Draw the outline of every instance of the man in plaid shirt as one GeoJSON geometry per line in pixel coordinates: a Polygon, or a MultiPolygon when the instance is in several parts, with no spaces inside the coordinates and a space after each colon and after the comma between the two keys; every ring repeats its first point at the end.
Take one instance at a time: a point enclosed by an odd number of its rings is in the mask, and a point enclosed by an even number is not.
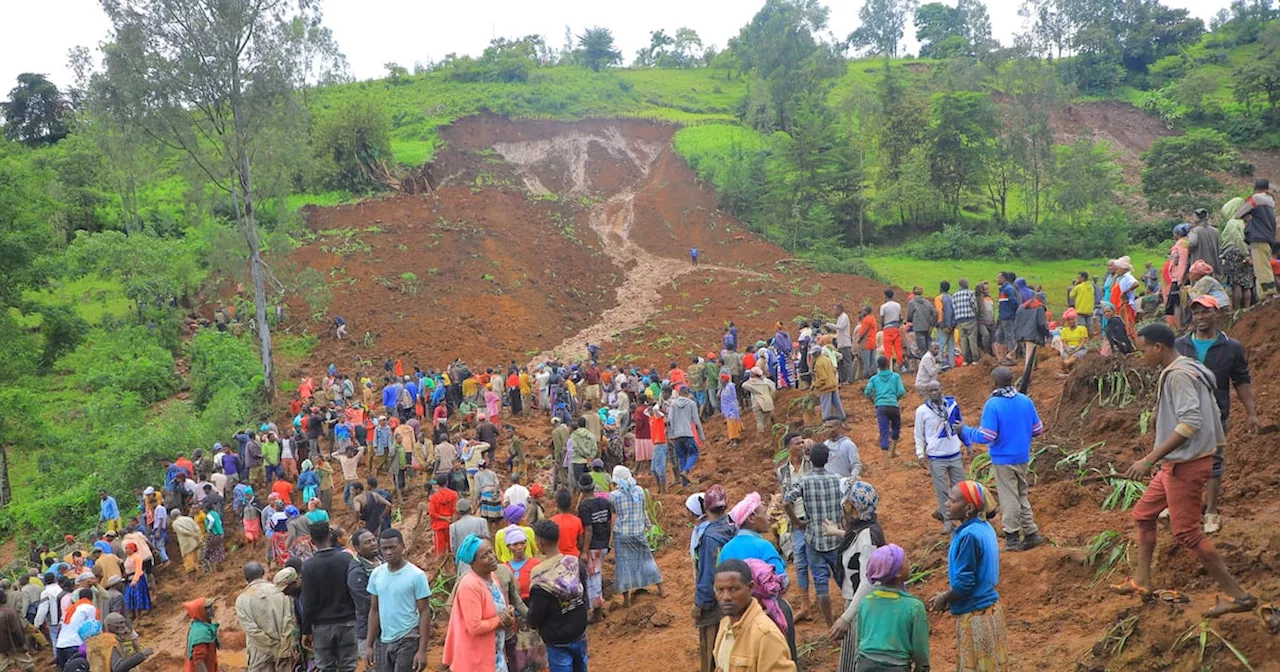
{"type": "Polygon", "coordinates": [[[812,575],[818,606],[829,628],[833,620],[828,584],[838,564],[838,548],[842,538],[838,535],[827,534],[822,531],[823,521],[830,521],[839,528],[843,516],[842,495],[839,476],[826,470],[829,454],[826,444],[817,444],[811,450],[810,459],[813,469],[793,481],[784,496],[785,509],[792,525],[805,531],[805,549],[809,570],[812,575]],[[800,521],[795,514],[795,502],[799,499],[803,500],[806,520],[800,521]]]}
{"type": "Polygon", "coordinates": [[[952,299],[959,346],[966,364],[976,364],[981,357],[981,353],[978,335],[978,306],[975,293],[971,290],[967,279],[962,278],[957,281],[960,288],[953,294],[952,299]]]}

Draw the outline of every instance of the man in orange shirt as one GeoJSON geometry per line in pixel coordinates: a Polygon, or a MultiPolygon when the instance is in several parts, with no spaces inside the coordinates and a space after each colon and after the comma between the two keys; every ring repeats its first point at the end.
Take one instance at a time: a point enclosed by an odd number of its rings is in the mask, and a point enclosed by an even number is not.
{"type": "MultiPolygon", "coordinates": [[[[585,531],[581,520],[573,510],[572,497],[568,489],[562,489],[557,492],[556,502],[559,513],[549,519],[558,526],[560,533],[560,538],[558,542],[558,549],[561,554],[572,557],[579,557],[585,531]]],[[[589,474],[583,474],[583,478],[590,480],[589,474]]]]}
{"type": "Polygon", "coordinates": [[[859,351],[860,357],[860,378],[869,379],[877,369],[874,365],[877,331],[878,327],[876,318],[870,306],[864,306],[861,311],[860,321],[856,333],[855,341],[860,345],[859,351]]]}
{"type": "Polygon", "coordinates": [[[676,361],[670,361],[669,366],[668,380],[671,384],[672,389],[677,389],[682,385],[687,385],[687,379],[684,370],[680,369],[676,361]]]}

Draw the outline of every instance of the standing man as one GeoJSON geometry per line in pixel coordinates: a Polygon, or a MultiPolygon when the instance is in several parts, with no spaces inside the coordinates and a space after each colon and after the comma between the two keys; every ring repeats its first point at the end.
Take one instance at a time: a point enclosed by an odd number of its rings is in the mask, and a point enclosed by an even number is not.
{"type": "Polygon", "coordinates": [[[727,494],[723,486],[715,485],[708,489],[704,495],[690,497],[695,506],[689,510],[703,519],[697,523],[691,539],[691,552],[693,556],[695,587],[693,617],[699,632],[700,672],[715,672],[715,647],[720,621],[723,615],[715,593],[715,565],[721,549],[736,534],[726,514],[727,494]],[[702,511],[695,511],[699,501],[702,511]]]}
{"type": "Polygon", "coordinates": [[[952,426],[962,421],[960,410],[954,397],[943,397],[941,382],[933,381],[924,387],[925,402],[918,407],[915,414],[914,433],[916,456],[929,472],[938,504],[934,517],[943,521],[943,533],[952,532],[954,522],[946,517],[946,505],[951,488],[966,478],[961,452],[967,453],[968,449],[952,426]]]}
{"type": "Polygon", "coordinates": [[[364,528],[357,530],[352,539],[355,552],[348,568],[346,580],[348,591],[355,607],[356,618],[355,629],[359,649],[358,654],[361,659],[368,659],[367,641],[371,596],[368,590],[370,574],[382,563],[379,555],[378,536],[364,528]]]}
{"type": "Polygon", "coordinates": [[[890,288],[884,290],[885,300],[880,307],[879,313],[883,335],[883,355],[889,358],[894,369],[904,366],[904,362],[901,333],[902,313],[902,305],[894,300],[894,290],[890,288]]]}
{"type": "Polygon", "coordinates": [[[843,423],[846,417],[838,391],[838,378],[833,360],[833,355],[829,355],[831,339],[830,335],[819,336],[819,342],[823,344],[823,348],[814,356],[812,392],[818,396],[823,422],[827,424],[836,424],[843,423]]]}
{"type": "MultiPolygon", "coordinates": [[[[858,377],[863,379],[870,378],[873,372],[876,347],[877,321],[870,306],[864,306],[861,311],[861,315],[856,337],[860,357],[858,377]]],[[[805,356],[809,356],[806,351],[805,356]]]]}
{"type": "Polygon", "coordinates": [[[706,436],[697,405],[691,397],[691,393],[687,385],[682,385],[678,389],[667,413],[667,437],[674,446],[674,450],[682,485],[690,486],[689,474],[699,458],[698,440],[705,442],[706,436]]]}
{"type": "Polygon", "coordinates": [[[119,533],[121,529],[121,516],[118,504],[114,497],[109,496],[105,490],[99,490],[98,493],[100,501],[100,514],[99,521],[106,531],[119,533]]]}
{"type": "MultiPolygon", "coordinates": [[[[1244,348],[1240,342],[1227,336],[1220,328],[1221,309],[1214,297],[1205,295],[1194,300],[1190,307],[1194,331],[1178,339],[1174,345],[1179,354],[1196,359],[1214,374],[1215,382],[1214,394],[1225,437],[1230,409],[1230,390],[1233,384],[1246,413],[1246,423],[1250,432],[1257,432],[1261,426],[1251,387],[1251,379],[1244,348]]],[[[1218,506],[1224,463],[1224,444],[1218,444],[1213,455],[1211,475],[1206,484],[1205,511],[1203,522],[1204,533],[1212,534],[1220,530],[1221,522],[1218,506]]]]}
{"type": "Polygon", "coordinates": [[[829,629],[833,621],[829,588],[829,582],[839,563],[837,555],[842,536],[826,533],[822,522],[827,521],[838,526],[844,514],[842,504],[841,478],[827,470],[829,451],[826,445],[818,444],[813,447],[810,456],[812,470],[793,480],[791,486],[784,495],[784,506],[793,528],[804,530],[807,561],[813,580],[818,606],[829,629]],[[803,499],[804,521],[799,518],[795,503],[803,499]]]}
{"type": "Polygon", "coordinates": [[[773,426],[772,415],[774,408],[774,397],[777,391],[777,385],[762,373],[758,366],[750,371],[750,377],[744,384],[744,388],[749,394],[752,401],[752,409],[758,434],[762,436],[769,436],[773,426]]]}
{"type": "Polygon", "coordinates": [[[841,356],[838,371],[839,383],[844,384],[854,382],[854,358],[850,319],[843,304],[838,303],[833,306],[838,315],[836,323],[826,323],[825,328],[834,330],[836,334],[836,344],[841,356]]]}
{"type": "Polygon", "coordinates": [[[690,250],[691,266],[698,267],[699,250],[695,247],[691,247],[690,250]]]}
{"type": "Polygon", "coordinates": [[[235,600],[235,610],[239,623],[245,634],[249,669],[258,672],[292,672],[297,650],[297,623],[292,599],[283,593],[280,588],[265,579],[265,569],[261,563],[253,561],[245,564],[243,571],[247,586],[235,600]]]}
{"type": "Polygon", "coordinates": [[[740,670],[755,672],[794,672],[797,668],[791,657],[788,642],[776,624],[753,596],[754,584],[752,569],[744,561],[731,559],[720,563],[715,569],[715,588],[717,600],[725,615],[721,620],[715,646],[716,671],[740,670]]]}
{"type": "Polygon", "coordinates": [[[981,354],[978,325],[979,306],[974,291],[969,288],[969,284],[967,278],[959,278],[958,283],[959,289],[952,295],[951,300],[953,307],[956,332],[958,336],[959,348],[966,365],[974,365],[980,360],[981,354]]]}
{"type": "MultiPolygon", "coordinates": [[[[569,438],[569,443],[572,447],[571,465],[570,474],[571,483],[576,483],[581,476],[589,471],[589,464],[599,456],[598,435],[588,429],[588,417],[582,416],[577,419],[576,426],[569,438]]],[[[596,415],[592,415],[598,419],[596,415]]]]}
{"type": "Polygon", "coordinates": [[[553,464],[553,480],[552,489],[555,490],[570,485],[569,467],[565,463],[565,456],[571,432],[570,428],[564,424],[561,418],[557,416],[551,419],[552,426],[551,437],[553,464]]]}
{"type": "Polygon", "coordinates": [[[310,524],[310,536],[317,550],[313,556],[304,562],[302,574],[301,615],[302,645],[315,651],[315,669],[319,672],[354,672],[358,663],[358,647],[355,634],[355,606],[347,587],[347,574],[351,560],[349,555],[333,547],[329,523],[324,521],[310,524]]]}
{"type": "Polygon", "coordinates": [[[937,312],[933,304],[925,297],[923,288],[916,285],[913,289],[914,296],[908,304],[906,321],[911,324],[911,331],[915,338],[915,350],[913,356],[917,358],[922,357],[927,350],[930,339],[930,334],[937,319],[937,312]]]}
{"type": "Polygon", "coordinates": [[[1222,269],[1220,254],[1220,233],[1209,223],[1208,210],[1201,208],[1195,211],[1196,220],[1187,236],[1188,258],[1188,268],[1197,261],[1202,260],[1208,264],[1215,275],[1222,275],[1222,269]]]}
{"type": "Polygon", "coordinates": [[[954,364],[956,355],[955,332],[957,321],[954,306],[954,300],[950,293],[951,284],[946,280],[940,282],[940,293],[936,298],[937,322],[938,328],[937,341],[941,348],[942,356],[942,371],[948,371],[954,364]]]}
{"type": "Polygon", "coordinates": [[[1271,247],[1276,241],[1275,201],[1269,193],[1269,181],[1265,178],[1259,178],[1255,180],[1254,192],[1235,212],[1233,219],[1244,219],[1247,214],[1251,217],[1245,220],[1245,242],[1249,247],[1253,268],[1256,278],[1259,300],[1275,292],[1276,288],[1275,276],[1271,268],[1272,251],[1271,247]]]}
{"type": "Polygon", "coordinates": [[[843,478],[852,478],[856,480],[862,476],[862,468],[859,450],[854,441],[848,437],[844,427],[837,425],[830,428],[827,432],[825,442],[828,450],[827,471],[843,478]]]}
{"type": "Polygon", "coordinates": [[[1134,462],[1125,473],[1126,478],[1141,479],[1159,464],[1159,469],[1132,512],[1138,532],[1139,553],[1135,576],[1112,589],[1123,594],[1151,595],[1151,563],[1156,544],[1158,516],[1163,509],[1168,508],[1171,528],[1178,543],[1198,557],[1207,572],[1228,596],[1226,601],[1219,599],[1214,607],[1203,614],[1205,618],[1215,618],[1225,614],[1252,611],[1257,605],[1257,600],[1244,591],[1226,567],[1220,554],[1202,530],[1200,516],[1202,492],[1212,473],[1214,453],[1225,441],[1220,415],[1211,411],[1218,405],[1215,398],[1217,386],[1212,371],[1196,360],[1177,353],[1174,332],[1166,324],[1148,324],[1137,333],[1144,363],[1162,368],[1157,381],[1155,447],[1142,460],[1134,462]]]}
{"type": "Polygon", "coordinates": [[[986,443],[994,469],[999,500],[1002,504],[1005,549],[1012,552],[1029,550],[1042,544],[1044,540],[1039,533],[1028,497],[1028,473],[1032,438],[1045,431],[1033,401],[1013,387],[1013,374],[1009,368],[1001,366],[992,371],[994,390],[984,406],[980,426],[976,429],[956,422],[960,435],[966,443],[986,443]]]}
{"type": "Polygon", "coordinates": [[[365,647],[367,654],[366,663],[377,672],[417,672],[426,668],[428,659],[428,646],[431,634],[430,587],[425,572],[404,558],[405,545],[401,531],[391,528],[382,532],[379,539],[379,547],[387,562],[373,570],[368,581],[368,593],[372,596],[365,647]]]}
{"type": "Polygon", "coordinates": [[[1092,334],[1092,324],[1095,302],[1095,292],[1087,272],[1080,272],[1070,291],[1069,296],[1077,313],[1077,318],[1082,326],[1092,334]]]}
{"type": "Polygon", "coordinates": [[[1007,366],[1012,363],[1012,354],[1016,348],[1014,319],[1021,302],[1018,292],[1014,285],[1012,275],[1001,271],[997,276],[998,296],[997,323],[994,341],[994,354],[1000,364],[1007,366]]]}

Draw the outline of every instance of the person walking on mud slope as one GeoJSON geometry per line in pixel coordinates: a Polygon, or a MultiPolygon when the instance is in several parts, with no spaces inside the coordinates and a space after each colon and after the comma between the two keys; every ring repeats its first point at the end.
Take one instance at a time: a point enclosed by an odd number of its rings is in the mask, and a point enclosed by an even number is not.
{"type": "Polygon", "coordinates": [[[1178,543],[1198,557],[1207,572],[1228,596],[1227,600],[1218,599],[1214,607],[1203,614],[1204,618],[1216,618],[1226,614],[1253,611],[1258,601],[1244,590],[1228,570],[1221,556],[1201,527],[1200,511],[1202,492],[1213,471],[1213,455],[1226,440],[1221,418],[1210,410],[1216,407],[1216,381],[1213,372],[1195,359],[1178,354],[1173,329],[1158,323],[1145,326],[1138,335],[1144,363],[1161,369],[1157,383],[1157,400],[1154,449],[1141,460],[1134,462],[1125,473],[1126,478],[1140,480],[1159,465],[1159,469],[1132,512],[1138,532],[1139,553],[1135,576],[1111,588],[1115,592],[1149,598],[1155,595],[1172,602],[1187,601],[1177,590],[1151,591],[1151,566],[1157,538],[1157,520],[1162,510],[1168,508],[1171,527],[1178,543]]]}
{"type": "Polygon", "coordinates": [[[697,268],[699,257],[699,249],[693,246],[690,250],[691,265],[697,268]]]}
{"type": "MultiPolygon", "coordinates": [[[[1216,380],[1215,397],[1220,413],[1224,436],[1227,430],[1230,407],[1230,390],[1233,384],[1246,412],[1246,421],[1249,431],[1258,432],[1262,427],[1255,405],[1247,359],[1241,343],[1225,334],[1220,327],[1222,310],[1213,297],[1202,296],[1193,300],[1190,307],[1194,330],[1178,339],[1175,346],[1180,354],[1197,359],[1214,373],[1216,380]]],[[[1206,486],[1205,511],[1203,525],[1205,533],[1212,534],[1221,529],[1221,519],[1218,513],[1218,505],[1224,462],[1224,446],[1219,444],[1213,456],[1211,476],[1206,486]]]]}
{"type": "Polygon", "coordinates": [[[991,372],[994,389],[984,407],[979,428],[956,423],[954,427],[964,441],[970,444],[987,444],[996,477],[997,493],[1002,504],[1005,550],[1014,552],[1029,550],[1044,543],[1034,519],[1028,496],[1028,473],[1032,438],[1043,433],[1044,429],[1033,400],[1013,387],[1013,373],[1008,367],[1000,366],[991,372]]]}

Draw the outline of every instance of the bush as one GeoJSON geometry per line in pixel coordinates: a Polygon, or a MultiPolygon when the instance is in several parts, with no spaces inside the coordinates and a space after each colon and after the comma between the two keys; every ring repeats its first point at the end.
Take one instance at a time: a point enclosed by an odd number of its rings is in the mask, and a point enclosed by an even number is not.
{"type": "Polygon", "coordinates": [[[202,329],[191,342],[191,370],[190,379],[194,402],[197,408],[204,409],[221,390],[228,387],[247,398],[263,387],[263,374],[260,362],[249,339],[236,337],[229,332],[221,332],[210,329],[202,329]]]}
{"type": "Polygon", "coordinates": [[[370,99],[364,98],[350,101],[333,113],[318,119],[312,133],[312,143],[316,161],[315,170],[319,188],[364,192],[375,188],[379,185],[371,172],[378,163],[392,156],[389,133],[390,120],[385,111],[370,99]]]}
{"type": "Polygon", "coordinates": [[[958,225],[948,224],[940,231],[935,232],[904,245],[902,249],[905,254],[922,259],[957,259],[990,258],[1003,259],[1010,258],[1014,253],[1013,237],[1006,233],[995,233],[979,234],[969,231],[958,225]]]}
{"type": "Polygon", "coordinates": [[[178,379],[174,371],[174,356],[158,343],[152,331],[143,326],[128,326],[106,331],[93,331],[85,343],[59,361],[57,368],[66,372],[86,391],[95,392],[108,387],[136,393],[146,403],[152,403],[168,396],[178,388],[178,379]]]}

